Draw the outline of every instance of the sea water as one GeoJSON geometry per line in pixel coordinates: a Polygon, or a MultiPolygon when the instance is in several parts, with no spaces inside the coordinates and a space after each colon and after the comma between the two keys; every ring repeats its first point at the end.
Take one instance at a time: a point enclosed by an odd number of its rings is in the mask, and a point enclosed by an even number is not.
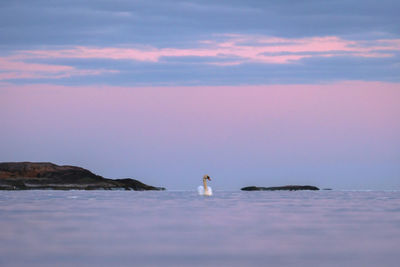
{"type": "Polygon", "coordinates": [[[345,191],[251,192],[234,191],[230,192],[216,191],[212,197],[199,196],[196,191],[173,192],[95,191],[62,191],[43,190],[39,191],[0,191],[0,266],[339,266],[366,267],[370,266],[397,267],[400,263],[400,192],[371,191],[367,192],[345,191]]]}

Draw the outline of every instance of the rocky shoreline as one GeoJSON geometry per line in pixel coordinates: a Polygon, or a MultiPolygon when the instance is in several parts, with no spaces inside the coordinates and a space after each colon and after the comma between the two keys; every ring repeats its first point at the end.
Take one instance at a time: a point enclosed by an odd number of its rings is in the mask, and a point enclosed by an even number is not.
{"type": "Polygon", "coordinates": [[[311,190],[315,191],[320,190],[318,187],[307,185],[301,186],[303,185],[285,185],[287,186],[271,187],[264,187],[250,186],[241,188],[241,190],[246,191],[278,191],[283,190],[290,191],[307,190],[311,190]]]}
{"type": "Polygon", "coordinates": [[[147,185],[137,180],[129,178],[121,179],[109,179],[95,174],[84,168],[73,166],[60,166],[52,163],[42,162],[5,162],[0,164],[0,190],[24,190],[41,189],[64,190],[112,190],[116,189],[141,191],[148,190],[165,190],[165,188],[147,185]]]}

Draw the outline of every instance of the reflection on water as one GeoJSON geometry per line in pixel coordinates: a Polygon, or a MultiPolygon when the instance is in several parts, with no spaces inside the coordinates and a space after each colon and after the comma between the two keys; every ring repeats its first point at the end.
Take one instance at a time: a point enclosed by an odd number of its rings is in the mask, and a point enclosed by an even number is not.
{"type": "Polygon", "coordinates": [[[215,192],[213,197],[203,197],[194,192],[72,191],[45,191],[34,191],[0,192],[0,266],[213,266],[387,266],[397,266],[400,261],[400,192],[342,192],[338,191],[300,192],[215,192]]]}

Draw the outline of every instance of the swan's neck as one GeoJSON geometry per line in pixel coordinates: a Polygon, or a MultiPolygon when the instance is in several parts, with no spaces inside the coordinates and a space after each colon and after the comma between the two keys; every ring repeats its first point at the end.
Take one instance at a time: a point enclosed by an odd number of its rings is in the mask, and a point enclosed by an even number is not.
{"type": "Polygon", "coordinates": [[[204,192],[207,192],[208,191],[206,179],[203,179],[204,188],[204,192]]]}

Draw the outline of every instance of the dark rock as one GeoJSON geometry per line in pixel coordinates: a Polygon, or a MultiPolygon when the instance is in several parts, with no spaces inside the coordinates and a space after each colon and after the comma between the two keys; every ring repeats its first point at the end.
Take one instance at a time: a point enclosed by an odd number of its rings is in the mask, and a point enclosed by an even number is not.
{"type": "Polygon", "coordinates": [[[289,191],[306,190],[319,190],[319,188],[314,186],[304,185],[306,186],[294,185],[285,185],[287,186],[273,187],[260,187],[252,186],[241,188],[241,190],[246,191],[272,191],[285,190],[289,191]]]}
{"type": "Polygon", "coordinates": [[[147,185],[137,180],[128,178],[124,179],[110,179],[94,174],[88,170],[79,167],[71,166],[61,166],[51,163],[14,162],[7,162],[5,163],[0,163],[0,190],[16,190],[39,189],[46,189],[65,190],[76,189],[89,190],[104,189],[109,190],[114,189],[137,190],[137,191],[150,190],[166,190],[164,188],[147,185]]]}

